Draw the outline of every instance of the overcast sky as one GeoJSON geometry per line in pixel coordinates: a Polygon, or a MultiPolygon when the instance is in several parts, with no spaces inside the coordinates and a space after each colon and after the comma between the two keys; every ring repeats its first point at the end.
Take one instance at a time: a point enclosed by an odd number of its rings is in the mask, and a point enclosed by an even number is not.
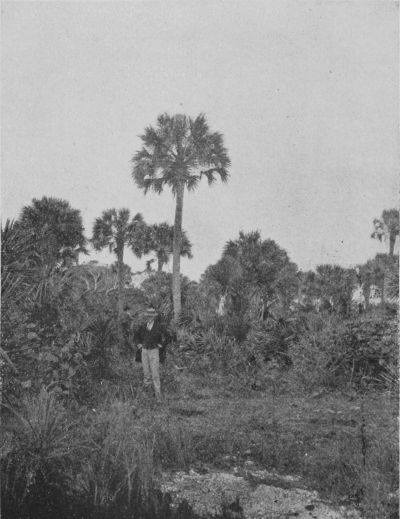
{"type": "MultiPolygon", "coordinates": [[[[63,198],[82,212],[86,233],[90,236],[94,219],[105,209],[128,207],[133,215],[140,211],[149,223],[174,220],[174,201],[170,192],[144,195],[131,179],[131,157],[140,147],[140,134],[162,112],[196,115],[205,112],[212,130],[223,132],[232,163],[228,185],[202,186],[184,199],[183,226],[193,243],[194,259],[182,261],[182,272],[196,280],[210,263],[218,261],[225,242],[238,236],[239,230],[259,230],[264,239],[273,238],[299,267],[306,270],[322,263],[337,263],[347,267],[366,260],[386,248],[370,238],[372,222],[386,208],[397,206],[399,157],[398,106],[398,5],[392,1],[216,1],[164,1],[156,2],[2,2],[2,219],[17,217],[23,205],[44,195],[63,198]]],[[[126,260],[134,270],[144,269],[145,263],[128,256],[126,260]]],[[[90,257],[104,263],[113,261],[106,253],[90,257]]]]}

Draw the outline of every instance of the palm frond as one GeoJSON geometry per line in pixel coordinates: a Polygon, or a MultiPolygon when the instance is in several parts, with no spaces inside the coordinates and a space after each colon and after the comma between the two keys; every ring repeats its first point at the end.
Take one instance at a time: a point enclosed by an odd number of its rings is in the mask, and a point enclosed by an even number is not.
{"type": "Polygon", "coordinates": [[[143,146],[132,158],[133,165],[132,176],[138,186],[147,193],[150,189],[160,194],[165,186],[169,186],[176,195],[177,186],[183,182],[189,190],[195,189],[200,179],[203,174],[211,185],[218,175],[224,183],[228,178],[228,169],[230,165],[230,160],[226,149],[223,143],[223,135],[217,132],[210,133],[205,115],[201,114],[194,119],[182,114],[170,115],[165,113],[158,116],[156,127],[148,126],[141,137],[143,146]]]}

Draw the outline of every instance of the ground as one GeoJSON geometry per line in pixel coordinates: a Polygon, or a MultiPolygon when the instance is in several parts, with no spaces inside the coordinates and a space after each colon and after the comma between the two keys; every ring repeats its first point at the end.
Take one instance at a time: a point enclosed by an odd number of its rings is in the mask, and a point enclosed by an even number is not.
{"type": "Polygon", "coordinates": [[[281,475],[297,476],[296,489],[318,491],[322,497],[337,505],[356,506],[363,511],[365,517],[395,517],[397,478],[397,402],[392,393],[369,390],[365,393],[343,392],[332,393],[321,391],[310,395],[286,386],[276,390],[254,391],[242,389],[237,382],[213,375],[208,377],[189,374],[184,370],[175,372],[174,377],[164,375],[164,403],[158,406],[153,398],[139,391],[133,405],[135,410],[138,425],[154,432],[157,443],[155,449],[164,473],[169,473],[171,482],[177,471],[191,471],[196,477],[218,473],[243,475],[254,484],[266,484],[281,488],[293,488],[293,483],[286,483],[281,475]]]}

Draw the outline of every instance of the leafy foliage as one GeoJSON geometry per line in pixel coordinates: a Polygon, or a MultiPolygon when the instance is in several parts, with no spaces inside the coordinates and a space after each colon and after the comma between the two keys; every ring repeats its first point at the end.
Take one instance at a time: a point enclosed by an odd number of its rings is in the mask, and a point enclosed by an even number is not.
{"type": "MultiPolygon", "coordinates": [[[[9,310],[2,315],[2,344],[8,360],[4,367],[4,395],[8,398],[18,398],[26,391],[38,391],[42,385],[51,386],[67,399],[76,398],[81,402],[92,398],[96,392],[95,385],[102,372],[104,377],[111,376],[110,367],[112,362],[110,350],[116,342],[115,317],[115,276],[109,268],[92,265],[81,265],[58,271],[53,271],[46,284],[45,299],[38,301],[29,293],[16,302],[9,302],[9,310]],[[106,334],[101,326],[96,328],[95,323],[113,323],[106,334]]],[[[37,288],[32,284],[33,293],[37,288]]]]}
{"type": "Polygon", "coordinates": [[[392,256],[394,252],[394,248],[396,239],[399,234],[400,230],[400,224],[399,213],[398,209],[389,209],[382,212],[381,218],[375,218],[373,222],[374,230],[370,237],[377,239],[381,241],[385,239],[389,240],[389,255],[392,256]]]}
{"type": "Polygon", "coordinates": [[[44,197],[40,199],[33,199],[31,205],[24,207],[16,224],[23,233],[31,235],[31,241],[34,245],[35,255],[30,257],[31,261],[37,261],[41,264],[51,267],[60,262],[64,264],[77,262],[80,253],[87,253],[85,246],[86,242],[80,211],[72,208],[66,200],[49,197],[44,197]]]}
{"type": "Polygon", "coordinates": [[[286,252],[282,249],[272,240],[261,240],[260,232],[253,232],[246,234],[240,231],[238,240],[227,242],[220,260],[215,265],[209,266],[204,276],[205,280],[212,280],[219,285],[221,296],[226,295],[228,299],[228,320],[232,321],[229,327],[236,338],[243,338],[247,333],[246,328],[252,320],[264,319],[268,313],[268,307],[274,304],[286,306],[295,294],[297,287],[296,266],[290,262],[286,252]]]}
{"type": "Polygon", "coordinates": [[[7,517],[39,517],[50,518],[59,515],[65,518],[65,512],[69,510],[68,499],[71,482],[69,469],[74,458],[83,444],[76,433],[76,425],[69,421],[65,410],[57,401],[55,394],[42,389],[38,396],[24,398],[20,411],[10,408],[13,417],[12,426],[7,433],[12,436],[9,450],[2,461],[2,485],[3,511],[7,517]]]}
{"type": "Polygon", "coordinates": [[[187,116],[179,114],[172,116],[166,113],[158,116],[156,127],[148,126],[142,136],[143,148],[135,154],[132,160],[134,165],[133,172],[133,177],[138,186],[147,192],[150,188],[160,194],[165,186],[170,187],[175,194],[178,184],[183,183],[190,190],[195,188],[202,177],[205,176],[211,185],[215,180],[215,172],[219,175],[222,181],[226,181],[228,177],[227,169],[230,165],[230,161],[223,143],[223,136],[218,132],[211,133],[207,124],[205,115],[201,114],[194,119],[187,116]]]}
{"type": "MultiPolygon", "coordinates": [[[[149,246],[150,250],[155,252],[158,264],[158,272],[162,271],[163,265],[168,263],[173,251],[173,240],[174,228],[165,222],[163,223],[151,225],[149,231],[149,246]]],[[[182,238],[180,254],[182,256],[191,259],[192,257],[192,245],[188,238],[186,233],[182,230],[182,238]]]]}
{"type": "Polygon", "coordinates": [[[321,322],[322,326],[311,328],[303,332],[299,342],[292,345],[290,352],[293,368],[306,387],[312,388],[317,386],[338,387],[352,387],[359,388],[368,385],[382,386],[384,376],[387,372],[389,366],[397,363],[397,331],[395,322],[391,318],[380,315],[367,314],[349,319],[343,322],[333,317],[321,322]]]}
{"type": "Polygon", "coordinates": [[[343,316],[348,316],[351,311],[352,292],[356,281],[356,273],[354,269],[346,269],[337,265],[324,264],[316,266],[316,271],[311,271],[300,274],[300,303],[305,306],[311,309],[316,308],[320,311],[328,310],[339,314],[343,316]]]}
{"type": "Polygon", "coordinates": [[[116,266],[118,282],[118,334],[120,347],[122,347],[123,337],[122,325],[123,311],[124,267],[123,259],[125,247],[127,244],[138,258],[149,251],[147,238],[148,234],[147,227],[140,212],[131,219],[129,209],[121,209],[117,212],[114,208],[103,212],[101,217],[96,219],[93,228],[93,234],[91,242],[96,250],[101,250],[108,247],[110,252],[115,254],[117,259],[116,266]]]}
{"type": "MultiPolygon", "coordinates": [[[[172,285],[171,281],[172,277],[171,273],[157,272],[147,278],[142,284],[141,288],[145,295],[147,303],[148,304],[156,309],[161,316],[165,324],[169,324],[173,317],[173,308],[172,285]]],[[[184,310],[181,317],[182,321],[185,319],[186,312],[185,311],[187,298],[194,285],[188,278],[182,276],[181,282],[182,290],[182,299],[184,310]]]]}
{"type": "Polygon", "coordinates": [[[32,264],[37,256],[34,244],[31,238],[31,233],[26,230],[22,229],[13,221],[7,220],[1,231],[1,292],[2,296],[3,310],[9,308],[11,303],[15,304],[31,293],[34,284],[38,282],[39,271],[32,264]]]}
{"type": "MultiPolygon", "coordinates": [[[[238,462],[249,450],[261,464],[282,470],[301,471],[316,487],[357,500],[367,517],[386,517],[393,505],[388,496],[397,488],[398,449],[394,421],[389,403],[398,393],[398,366],[397,335],[394,306],[353,316],[348,307],[356,272],[333,265],[319,266],[314,273],[299,274],[283,250],[270,240],[263,241],[258,233],[240,234],[238,239],[227,243],[221,260],[207,271],[198,284],[181,277],[183,307],[180,332],[163,371],[167,410],[144,409],[148,402],[141,391],[141,378],[135,376],[131,352],[112,355],[117,339],[118,272],[115,267],[103,267],[93,262],[83,265],[70,264],[62,254],[57,258],[38,248],[25,227],[7,221],[2,230],[2,360],[3,389],[1,467],[3,513],[12,519],[92,518],[175,517],[158,492],[157,477],[160,469],[190,468],[197,463],[223,463],[223,456],[235,454],[238,462]],[[376,394],[383,403],[368,422],[363,406],[358,414],[348,405],[348,417],[328,408],[345,398],[336,396],[342,389],[351,390],[351,399],[368,401],[376,394]],[[299,392],[303,389],[334,389],[316,409],[313,405],[315,394],[306,396],[304,409],[297,409],[299,392]],[[214,406],[216,413],[205,420],[187,421],[191,415],[207,413],[214,406]],[[293,421],[291,430],[277,418],[282,403],[282,413],[293,421]],[[317,311],[311,302],[319,298],[328,311],[317,311]],[[251,394],[252,398],[240,400],[238,390],[251,394]],[[290,392],[279,401],[278,388],[290,392]],[[316,439],[315,424],[320,420],[321,432],[316,439]],[[391,416],[383,424],[380,413],[391,416]],[[224,295],[226,312],[220,311],[224,295]],[[263,402],[259,415],[253,410],[263,402]],[[258,400],[254,390],[263,392],[258,400]]],[[[160,271],[144,281],[142,290],[123,287],[123,301],[136,313],[133,325],[139,324],[143,308],[152,303],[169,323],[173,313],[171,275],[160,271]]],[[[360,267],[361,280],[382,285],[386,297],[398,295],[398,257],[385,254],[360,267]]],[[[148,243],[148,231],[141,227],[134,244],[148,243]]],[[[117,233],[101,242],[115,250],[117,233]]],[[[181,518],[192,514],[184,509],[181,518]]]]}
{"type": "Polygon", "coordinates": [[[291,361],[289,353],[290,346],[297,339],[295,319],[281,317],[275,318],[271,316],[253,325],[247,336],[244,344],[244,348],[248,347],[260,354],[265,362],[275,361],[280,368],[287,368],[291,366],[291,361]]]}
{"type": "Polygon", "coordinates": [[[397,306],[399,290],[399,259],[398,255],[378,254],[374,258],[359,266],[360,276],[366,301],[369,301],[371,286],[374,285],[379,288],[384,299],[384,302],[394,302],[397,306]]]}
{"type": "Polygon", "coordinates": [[[110,252],[119,255],[124,249],[125,245],[129,246],[135,254],[139,257],[145,252],[146,246],[145,242],[146,228],[142,215],[138,212],[131,220],[129,209],[110,209],[102,212],[102,216],[96,219],[93,228],[93,234],[91,242],[96,250],[101,250],[108,247],[110,252]]]}

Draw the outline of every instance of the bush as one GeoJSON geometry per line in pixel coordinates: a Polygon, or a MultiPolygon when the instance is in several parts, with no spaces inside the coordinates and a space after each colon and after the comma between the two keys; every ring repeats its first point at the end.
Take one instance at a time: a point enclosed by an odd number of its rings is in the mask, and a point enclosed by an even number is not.
{"type": "Polygon", "coordinates": [[[367,385],[383,386],[390,366],[397,363],[397,328],[395,320],[379,315],[367,315],[356,317],[343,322],[335,318],[326,320],[322,328],[316,327],[307,329],[299,341],[290,347],[290,355],[293,366],[293,372],[306,388],[311,389],[318,386],[324,386],[333,388],[351,386],[358,388],[367,385]]]}
{"type": "Polygon", "coordinates": [[[10,439],[10,445],[2,460],[1,480],[3,512],[9,518],[41,518],[68,517],[70,489],[71,485],[70,470],[74,457],[78,457],[78,451],[84,446],[75,433],[75,425],[69,421],[65,409],[57,400],[55,393],[43,389],[37,397],[25,397],[20,410],[8,408],[13,418],[9,418],[8,434],[10,439]]]}
{"type": "Polygon", "coordinates": [[[96,412],[87,429],[88,435],[91,439],[92,446],[88,455],[81,459],[75,486],[76,501],[85,504],[85,519],[148,519],[180,517],[179,513],[175,514],[169,507],[170,503],[167,496],[162,496],[159,484],[161,467],[187,467],[189,447],[187,443],[190,436],[189,432],[182,429],[175,423],[171,424],[163,419],[155,419],[151,413],[143,416],[139,419],[130,403],[120,400],[109,402],[96,412]]]}
{"type": "Polygon", "coordinates": [[[256,322],[248,333],[243,348],[258,352],[263,358],[265,362],[276,361],[281,368],[288,367],[292,364],[288,351],[289,347],[295,336],[292,322],[288,319],[280,318],[276,319],[268,318],[267,320],[256,322]]]}
{"type": "Polygon", "coordinates": [[[88,430],[89,435],[92,441],[92,448],[88,456],[82,462],[77,480],[77,490],[83,501],[89,504],[93,511],[99,511],[138,507],[148,505],[152,496],[155,486],[154,481],[153,448],[151,439],[136,424],[135,414],[129,404],[117,400],[97,412],[88,430]]]}
{"type": "Polygon", "coordinates": [[[263,346],[251,340],[240,343],[235,338],[227,336],[213,328],[203,332],[195,332],[185,329],[180,332],[179,348],[174,351],[174,359],[179,365],[183,365],[193,374],[204,376],[218,375],[227,378],[224,383],[230,387],[238,385],[243,389],[262,390],[274,382],[279,365],[274,358],[267,358],[263,346]]]}

